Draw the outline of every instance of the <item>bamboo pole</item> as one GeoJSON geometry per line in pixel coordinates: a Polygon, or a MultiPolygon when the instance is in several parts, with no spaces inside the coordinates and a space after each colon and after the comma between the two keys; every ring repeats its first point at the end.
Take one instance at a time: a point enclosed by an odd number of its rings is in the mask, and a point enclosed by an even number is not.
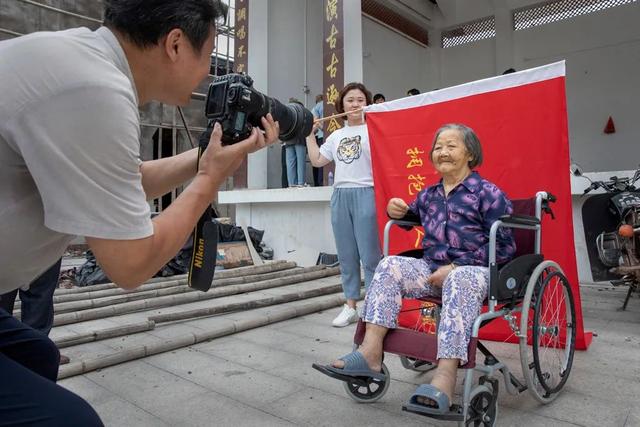
{"type": "MultiPolygon", "coordinates": [[[[118,287],[109,289],[58,295],[54,295],[54,303],[58,303],[101,298],[106,297],[120,295],[127,295],[154,290],[186,285],[187,281],[186,276],[182,279],[172,280],[145,284],[134,290],[128,291],[118,287]]],[[[212,283],[212,287],[221,286],[223,282],[225,284],[246,283],[241,280],[247,280],[251,281],[251,278],[258,277],[270,278],[270,275],[274,277],[279,273],[294,270],[297,265],[293,262],[279,263],[278,268],[270,272],[261,273],[228,278],[216,276],[212,283]]],[[[315,267],[323,267],[321,266],[312,266],[315,267]]]]}
{"type": "Polygon", "coordinates": [[[277,304],[281,304],[301,299],[305,299],[338,292],[342,290],[342,284],[337,284],[304,291],[296,292],[255,300],[228,304],[223,306],[189,310],[183,312],[162,314],[148,317],[148,320],[156,324],[204,317],[242,310],[249,310],[277,304]]]}
{"type": "Polygon", "coordinates": [[[255,314],[244,319],[236,321],[232,325],[226,324],[200,332],[192,332],[173,339],[169,339],[162,342],[129,348],[117,353],[74,362],[61,366],[58,377],[59,380],[87,373],[96,370],[144,357],[178,349],[206,341],[285,320],[317,312],[343,304],[345,300],[341,294],[324,297],[320,300],[307,301],[291,307],[285,307],[271,314],[255,314]]]}
{"type": "MultiPolygon", "coordinates": [[[[201,292],[186,286],[187,283],[162,289],[117,294],[112,296],[90,299],[85,299],[54,304],[54,313],[57,314],[90,309],[128,302],[170,295],[194,292],[201,292]]],[[[221,279],[217,279],[213,281],[213,287],[220,287],[267,280],[322,270],[326,266],[312,266],[312,267],[292,269],[259,275],[221,279]]],[[[97,292],[106,292],[111,290],[97,292]]]]}
{"type": "Polygon", "coordinates": [[[251,292],[320,278],[339,274],[339,267],[334,267],[303,274],[240,285],[232,285],[213,289],[206,293],[197,292],[159,297],[151,299],[128,302],[120,304],[75,312],[58,314],[54,316],[54,326],[57,326],[102,318],[150,309],[177,305],[227,296],[239,293],[251,292]]]}
{"type": "Polygon", "coordinates": [[[53,340],[58,348],[63,348],[91,342],[153,330],[158,323],[164,323],[179,320],[189,320],[239,311],[246,311],[258,308],[326,295],[339,292],[343,289],[340,283],[304,291],[296,292],[249,301],[227,304],[220,306],[197,310],[192,310],[180,313],[172,313],[149,317],[147,321],[134,323],[77,334],[58,338],[53,340]]]}
{"type": "Polygon", "coordinates": [[[147,321],[135,323],[97,330],[85,333],[57,338],[53,340],[58,348],[63,348],[82,344],[95,341],[127,335],[152,330],[155,328],[155,322],[148,320],[147,321]]]}
{"type": "MultiPolygon", "coordinates": [[[[281,264],[290,264],[291,262],[284,260],[278,260],[267,262],[261,266],[248,266],[225,270],[216,271],[215,277],[220,278],[226,278],[265,273],[282,269],[281,264]]],[[[112,283],[103,284],[67,289],[57,289],[54,295],[62,295],[72,293],[77,293],[119,288],[116,284],[112,283]]],[[[164,282],[172,280],[186,280],[187,274],[177,275],[166,278],[152,278],[145,282],[147,284],[160,282],[164,282]]]]}
{"type": "Polygon", "coordinates": [[[316,119],[315,118],[314,123],[318,123],[322,122],[336,118],[339,118],[345,116],[349,114],[363,112],[364,108],[360,108],[353,110],[344,112],[321,118],[316,119]]]}

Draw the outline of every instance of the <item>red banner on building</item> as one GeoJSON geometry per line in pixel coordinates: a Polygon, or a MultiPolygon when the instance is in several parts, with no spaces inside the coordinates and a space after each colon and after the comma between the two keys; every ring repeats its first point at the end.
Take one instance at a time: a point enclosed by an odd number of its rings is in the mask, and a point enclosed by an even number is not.
{"type": "MultiPolygon", "coordinates": [[[[367,107],[367,122],[371,144],[373,169],[380,236],[387,219],[385,214],[387,201],[393,197],[400,197],[411,203],[419,191],[438,181],[439,177],[432,166],[429,156],[433,135],[438,128],[447,123],[462,123],[474,129],[482,144],[484,163],[478,170],[482,176],[498,185],[512,199],[533,197],[539,191],[546,191],[556,195],[557,201],[553,206],[555,221],[545,215],[542,227],[542,251],[546,259],[554,260],[561,266],[572,286],[576,307],[577,348],[585,349],[591,341],[591,333],[584,333],[575,255],[569,168],[569,151],[565,89],[565,70],[564,62],[497,77],[367,107]]],[[[396,227],[392,232],[390,254],[419,247],[422,239],[422,230],[402,231],[396,227]]],[[[500,320],[498,326],[480,336],[487,339],[516,341],[506,322],[500,320]]]]}

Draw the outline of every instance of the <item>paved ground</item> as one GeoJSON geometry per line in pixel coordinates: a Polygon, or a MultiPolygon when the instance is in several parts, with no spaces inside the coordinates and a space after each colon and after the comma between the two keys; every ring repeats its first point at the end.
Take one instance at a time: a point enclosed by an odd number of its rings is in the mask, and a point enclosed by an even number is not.
{"type": "MultiPolygon", "coordinates": [[[[251,425],[268,426],[293,425],[338,426],[382,425],[387,426],[441,425],[430,419],[402,412],[400,407],[417,385],[429,381],[430,374],[419,374],[402,368],[397,356],[388,356],[386,360],[393,378],[388,393],[378,402],[366,405],[356,403],[346,396],[341,383],[324,376],[310,368],[313,361],[327,361],[350,350],[353,327],[338,329],[328,326],[338,309],[334,308],[146,358],[63,380],[60,384],[88,399],[108,426],[240,426],[251,425]]],[[[582,290],[583,305],[586,327],[597,334],[588,352],[577,352],[571,377],[561,396],[548,406],[539,405],[530,395],[512,396],[503,391],[499,398],[499,426],[558,426],[568,425],[593,426],[640,426],[640,410],[637,405],[640,391],[640,299],[633,297],[626,312],[618,312],[625,291],[586,285],[582,290]]],[[[489,347],[520,376],[517,347],[507,344],[488,343],[489,347]]]]}

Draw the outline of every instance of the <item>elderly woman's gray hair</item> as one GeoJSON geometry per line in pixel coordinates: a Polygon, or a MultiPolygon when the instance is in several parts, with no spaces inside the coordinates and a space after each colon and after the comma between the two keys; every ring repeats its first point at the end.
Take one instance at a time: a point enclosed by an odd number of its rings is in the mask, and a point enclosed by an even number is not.
{"type": "Polygon", "coordinates": [[[467,151],[470,155],[471,159],[468,166],[472,169],[482,164],[483,158],[481,145],[479,139],[473,130],[468,126],[461,124],[449,123],[451,124],[446,124],[439,128],[436,132],[433,139],[429,157],[431,162],[436,142],[440,134],[447,130],[458,130],[462,135],[464,144],[467,151]]]}

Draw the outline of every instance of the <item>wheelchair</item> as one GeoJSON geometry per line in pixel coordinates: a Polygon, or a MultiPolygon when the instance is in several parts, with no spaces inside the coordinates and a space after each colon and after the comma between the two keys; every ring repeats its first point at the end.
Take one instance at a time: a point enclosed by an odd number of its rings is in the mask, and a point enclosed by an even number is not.
{"type": "MultiPolygon", "coordinates": [[[[507,392],[514,395],[529,391],[537,401],[545,404],[554,400],[568,380],[574,355],[576,334],[574,300],[569,282],[559,265],[551,260],[545,260],[541,252],[541,220],[544,212],[553,216],[550,205],[556,198],[547,192],[538,192],[534,198],[513,200],[514,214],[502,216],[490,229],[489,255],[489,291],[484,310],[474,322],[468,352],[468,362],[458,368],[465,370],[462,396],[459,404],[454,403],[448,412],[437,415],[426,406],[410,403],[403,405],[403,410],[443,420],[457,421],[461,424],[495,426],[498,413],[497,399],[501,375],[507,392]],[[524,380],[518,378],[478,339],[480,328],[498,318],[504,318],[519,344],[520,361],[524,380]],[[496,265],[496,237],[499,227],[512,227],[517,250],[513,260],[503,265],[496,265]],[[476,364],[477,350],[484,355],[484,364],[476,364]],[[474,371],[480,374],[477,384],[474,379],[474,371]]],[[[388,331],[383,343],[384,352],[400,355],[403,368],[425,373],[437,366],[437,334],[406,328],[399,328],[388,331]]],[[[390,385],[391,377],[383,359],[382,371],[386,380],[328,374],[341,380],[348,395],[359,403],[375,402],[384,396],[390,385]]],[[[388,255],[390,228],[396,225],[408,229],[420,225],[419,221],[405,217],[401,220],[389,220],[384,231],[384,256],[388,255]]],[[[362,344],[365,333],[365,324],[359,320],[354,339],[354,350],[362,344]]],[[[429,297],[423,300],[434,304],[430,314],[437,321],[441,300],[429,297]]],[[[421,251],[411,251],[413,256],[421,257],[421,251]]]]}

